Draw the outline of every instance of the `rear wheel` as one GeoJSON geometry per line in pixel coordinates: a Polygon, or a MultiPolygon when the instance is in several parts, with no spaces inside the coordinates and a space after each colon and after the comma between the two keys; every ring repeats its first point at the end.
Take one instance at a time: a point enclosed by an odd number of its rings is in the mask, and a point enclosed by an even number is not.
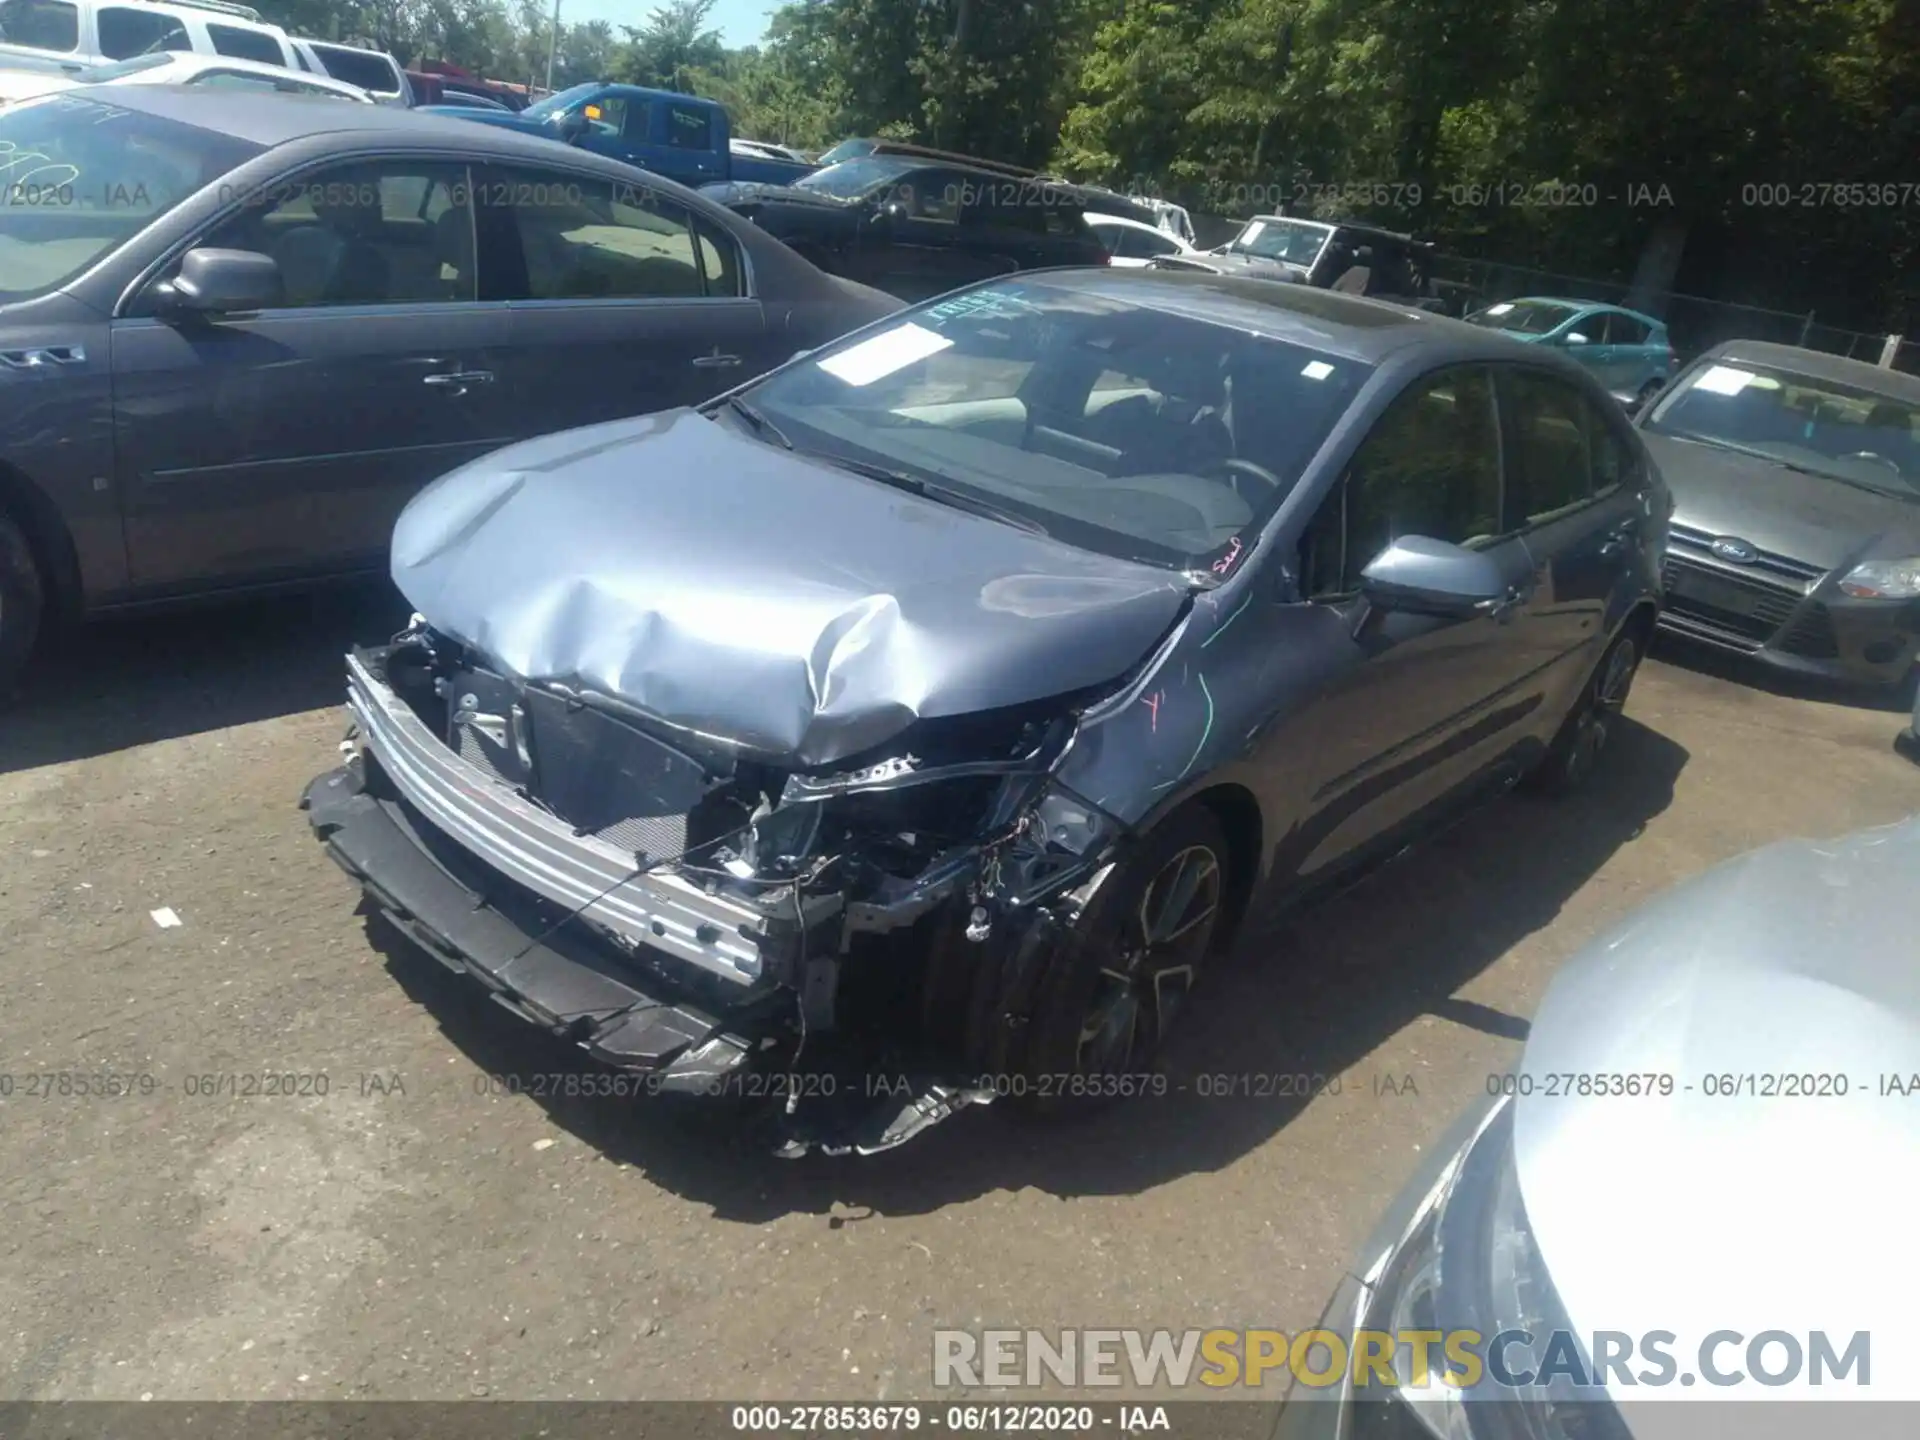
{"type": "Polygon", "coordinates": [[[45,587],[26,535],[6,513],[0,513],[0,699],[11,694],[39,635],[45,601],[45,587]]]}
{"type": "Polygon", "coordinates": [[[1211,812],[1198,806],[1171,815],[1108,879],[1081,918],[1056,949],[1040,987],[1023,1068],[1027,1107],[1045,1113],[1136,1093],[1170,1031],[1185,1012],[1205,964],[1223,938],[1229,862],[1226,833],[1211,812]]]}
{"type": "Polygon", "coordinates": [[[1541,761],[1525,782],[1528,788],[1547,795],[1566,795],[1580,788],[1593,773],[1623,711],[1642,657],[1642,627],[1630,623],[1609,647],[1541,761]]]}

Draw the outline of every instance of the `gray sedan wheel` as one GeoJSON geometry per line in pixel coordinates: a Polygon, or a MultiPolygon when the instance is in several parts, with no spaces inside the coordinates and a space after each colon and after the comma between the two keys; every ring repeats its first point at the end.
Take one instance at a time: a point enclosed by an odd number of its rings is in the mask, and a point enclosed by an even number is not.
{"type": "Polygon", "coordinates": [[[1623,711],[1642,657],[1641,638],[1636,627],[1628,626],[1610,645],[1538,766],[1525,780],[1528,788],[1551,796],[1566,795],[1580,788],[1594,772],[1623,711]]]}
{"type": "Polygon", "coordinates": [[[1014,1088],[1030,1110],[1046,1113],[1139,1093],[1164,1041],[1186,1010],[1206,962],[1223,939],[1230,869],[1226,835],[1211,811],[1197,806],[1170,815],[1114,872],[1051,958],[1031,1023],[1031,1042],[1014,1088]]]}

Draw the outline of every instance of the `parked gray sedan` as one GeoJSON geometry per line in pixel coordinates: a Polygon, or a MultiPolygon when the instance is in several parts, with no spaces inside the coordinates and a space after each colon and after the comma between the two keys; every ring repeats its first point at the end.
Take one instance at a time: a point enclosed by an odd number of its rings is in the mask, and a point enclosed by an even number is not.
{"type": "Polygon", "coordinates": [[[1661,623],[1669,630],[1784,671],[1893,687],[1908,678],[1920,638],[1920,378],[1815,351],[1735,340],[1695,360],[1636,423],[1673,488],[1676,504],[1661,623]]]}
{"type": "Polygon", "coordinates": [[[824,275],[766,235],[685,189],[615,162],[501,130],[387,108],[227,90],[113,85],[26,102],[0,114],[0,689],[33,647],[43,611],[74,615],[378,568],[398,511],[421,485],[463,461],[527,435],[698,401],[899,306],[890,298],[824,275]]]}
{"type": "Polygon", "coordinates": [[[1552,791],[1591,773],[1650,635],[1670,500],[1621,410],[1579,366],[1460,322],[1329,292],[1188,272],[1052,271],[971,288],[868,328],[708,407],[547,436],[452,473],[413,502],[395,529],[393,576],[420,614],[411,632],[348,666],[359,753],[307,791],[313,828],[371,899],[438,957],[477,976],[511,1009],[666,1089],[729,1088],[762,1069],[793,1075],[795,1139],[883,1147],[966,1101],[1008,1095],[1045,1106],[1142,1092],[1159,1043],[1262,884],[1305,896],[1392,852],[1460,805],[1529,776],[1552,791]],[[916,1079],[848,1117],[876,1067],[916,1079]]]}
{"type": "Polygon", "coordinates": [[[1786,841],[1729,861],[1662,895],[1568,961],[1547,991],[1514,1070],[1488,1077],[1488,1095],[1431,1154],[1361,1250],[1322,1321],[1344,1343],[1361,1332],[1460,1338],[1419,1375],[1410,1345],[1396,1346],[1390,1373],[1341,1366],[1330,1384],[1295,1385],[1280,1428],[1281,1440],[1519,1440],[1868,1437],[1908,1434],[1920,1388],[1912,1294],[1920,1278],[1920,1247],[1911,1242],[1913,1199],[1920,1177],[1920,818],[1830,841],[1786,841]]]}

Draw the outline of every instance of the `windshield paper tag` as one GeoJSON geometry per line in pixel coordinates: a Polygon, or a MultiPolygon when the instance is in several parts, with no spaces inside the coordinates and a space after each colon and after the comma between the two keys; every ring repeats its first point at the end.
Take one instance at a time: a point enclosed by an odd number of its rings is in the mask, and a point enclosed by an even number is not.
{"type": "Polygon", "coordinates": [[[818,362],[820,368],[851,386],[865,386],[953,345],[954,341],[916,324],[908,323],[818,362]]]}
{"type": "Polygon", "coordinates": [[[1737,395],[1758,378],[1753,373],[1725,366],[1716,365],[1711,367],[1694,382],[1693,389],[1729,396],[1737,395]]]}

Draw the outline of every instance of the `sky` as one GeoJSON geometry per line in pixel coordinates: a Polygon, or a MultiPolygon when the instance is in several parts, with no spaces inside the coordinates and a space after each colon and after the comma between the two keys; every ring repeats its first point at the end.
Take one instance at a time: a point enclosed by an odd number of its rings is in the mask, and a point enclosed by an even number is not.
{"type": "MultiPolygon", "coordinates": [[[[757,43],[763,36],[768,18],[778,6],[777,0],[718,0],[709,22],[721,32],[724,43],[731,48],[757,43]]],[[[611,22],[618,37],[620,24],[637,25],[656,7],[657,0],[561,0],[562,24],[601,19],[611,22]]]]}

